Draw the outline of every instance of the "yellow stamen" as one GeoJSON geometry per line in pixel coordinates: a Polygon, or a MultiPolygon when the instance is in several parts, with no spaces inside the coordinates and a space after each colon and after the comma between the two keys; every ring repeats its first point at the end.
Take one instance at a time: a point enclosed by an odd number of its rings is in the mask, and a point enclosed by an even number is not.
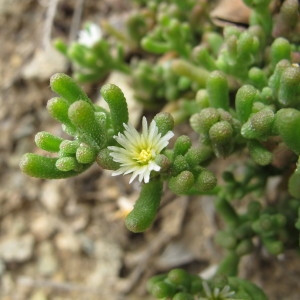
{"type": "Polygon", "coordinates": [[[149,161],[152,157],[152,155],[149,149],[145,150],[144,148],[139,154],[137,158],[137,161],[140,163],[145,163],[149,162],[149,161]]]}

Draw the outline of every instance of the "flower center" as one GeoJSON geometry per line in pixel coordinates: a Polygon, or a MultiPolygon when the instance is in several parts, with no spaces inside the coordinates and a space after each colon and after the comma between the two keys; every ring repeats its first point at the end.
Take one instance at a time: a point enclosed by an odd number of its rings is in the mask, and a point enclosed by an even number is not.
{"type": "Polygon", "coordinates": [[[144,148],[139,154],[137,157],[137,161],[140,163],[145,164],[149,162],[149,161],[152,157],[152,155],[150,149],[145,150],[144,148]]]}

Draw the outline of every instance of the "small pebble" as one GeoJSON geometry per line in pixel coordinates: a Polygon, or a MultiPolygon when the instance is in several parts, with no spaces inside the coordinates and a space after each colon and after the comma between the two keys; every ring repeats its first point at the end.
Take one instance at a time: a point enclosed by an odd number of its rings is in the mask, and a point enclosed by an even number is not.
{"type": "Polygon", "coordinates": [[[19,263],[27,261],[32,257],[33,253],[34,241],[34,237],[30,234],[26,234],[26,235],[19,237],[8,238],[0,243],[0,258],[2,258],[4,262],[9,263],[14,262],[19,263]]]}

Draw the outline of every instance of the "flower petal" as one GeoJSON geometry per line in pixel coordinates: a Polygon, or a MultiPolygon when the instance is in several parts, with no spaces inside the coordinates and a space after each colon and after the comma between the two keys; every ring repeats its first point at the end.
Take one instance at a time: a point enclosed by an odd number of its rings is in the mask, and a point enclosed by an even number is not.
{"type": "Polygon", "coordinates": [[[110,155],[114,161],[120,163],[120,168],[112,173],[113,176],[124,175],[132,173],[129,183],[130,183],[137,178],[140,182],[144,181],[146,184],[150,179],[150,175],[152,171],[160,172],[160,166],[155,163],[155,157],[168,145],[169,141],[174,135],[174,133],[170,131],[162,137],[154,120],[150,123],[149,127],[145,117],[142,118],[142,132],[140,133],[130,124],[124,124],[124,132],[113,137],[118,142],[120,146],[110,146],[107,148],[111,151],[110,155]]]}

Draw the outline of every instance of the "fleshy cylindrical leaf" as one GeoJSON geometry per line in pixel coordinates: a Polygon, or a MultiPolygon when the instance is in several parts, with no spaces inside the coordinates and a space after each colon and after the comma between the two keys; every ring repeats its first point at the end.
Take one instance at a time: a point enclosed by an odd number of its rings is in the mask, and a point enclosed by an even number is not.
{"type": "Polygon", "coordinates": [[[56,163],[59,158],[53,158],[37,155],[38,154],[26,153],[22,158],[20,162],[20,167],[22,171],[29,176],[44,179],[55,179],[66,178],[77,175],[81,172],[85,170],[89,165],[79,171],[61,171],[56,167],[56,163]]]}
{"type": "Polygon", "coordinates": [[[196,188],[201,192],[207,192],[211,191],[215,187],[217,183],[217,179],[216,177],[211,171],[207,170],[203,170],[198,176],[195,183],[196,188]]]}
{"type": "Polygon", "coordinates": [[[56,73],[51,77],[50,82],[51,89],[70,103],[70,104],[76,101],[81,100],[91,103],[91,101],[86,94],[72,78],[65,74],[61,73],[56,73]]]}
{"type": "Polygon", "coordinates": [[[265,166],[271,163],[273,157],[272,153],[265,148],[262,144],[257,141],[254,140],[250,142],[249,141],[248,146],[249,152],[253,160],[258,164],[262,166],[265,166]]]}
{"type": "Polygon", "coordinates": [[[49,100],[48,99],[47,105],[47,109],[50,115],[56,120],[60,122],[66,126],[72,134],[73,135],[75,134],[76,130],[75,126],[73,125],[68,116],[68,111],[70,104],[64,99],[60,97],[56,97],[49,100]]]}
{"type": "Polygon", "coordinates": [[[174,192],[174,193],[179,195],[188,193],[194,184],[194,176],[191,172],[186,170],[187,171],[183,171],[178,175],[174,177],[171,177],[168,184],[170,189],[174,192]]]}
{"type": "Polygon", "coordinates": [[[300,132],[300,112],[296,109],[291,108],[287,108],[285,109],[281,109],[276,113],[275,118],[274,125],[275,129],[279,134],[287,146],[293,151],[297,154],[300,155],[300,138],[299,140],[300,132]]]}
{"type": "Polygon", "coordinates": [[[300,67],[298,66],[293,66],[286,68],[282,73],[280,80],[280,81],[278,93],[278,100],[281,104],[285,106],[294,107],[298,108],[299,107],[300,97],[300,67]]]}
{"type": "Polygon", "coordinates": [[[195,131],[200,134],[205,134],[207,135],[211,126],[218,122],[220,118],[220,115],[216,108],[210,107],[209,108],[205,108],[201,110],[201,112],[193,114],[190,119],[190,124],[194,131],[195,131]]]}
{"type": "Polygon", "coordinates": [[[119,163],[115,162],[110,154],[111,152],[109,149],[105,148],[101,150],[100,150],[97,156],[96,161],[98,165],[104,169],[113,170],[115,170],[119,168],[119,163]]]}
{"type": "Polygon", "coordinates": [[[156,114],[154,118],[155,121],[159,131],[162,135],[163,137],[168,131],[172,131],[174,127],[174,120],[171,114],[170,114],[166,112],[161,112],[157,114],[156,114]]]}
{"type": "Polygon", "coordinates": [[[249,117],[252,112],[252,107],[254,102],[258,95],[258,90],[251,85],[244,85],[236,92],[235,105],[237,115],[240,121],[245,122],[247,121],[249,117]]]}
{"type": "Polygon", "coordinates": [[[192,144],[191,140],[188,136],[184,135],[182,135],[178,137],[175,143],[173,148],[174,152],[174,157],[178,155],[185,155],[185,154],[191,146],[192,144]]]}
{"type": "Polygon", "coordinates": [[[161,197],[163,184],[160,180],[153,180],[143,185],[138,199],[135,204],[133,209],[127,216],[125,222],[126,226],[130,231],[135,232],[142,232],[149,228],[153,222],[160,204],[161,197]]]}
{"type": "Polygon", "coordinates": [[[115,134],[120,133],[118,132],[123,132],[124,128],[123,123],[127,124],[128,122],[128,112],[127,103],[124,95],[120,88],[113,84],[107,84],[102,87],[100,92],[104,99],[108,104],[110,109],[112,123],[115,134]]]}
{"type": "Polygon", "coordinates": [[[53,152],[58,152],[60,148],[60,145],[63,140],[62,138],[58,137],[53,135],[48,132],[43,131],[36,134],[35,138],[35,142],[38,147],[46,151],[53,152]]]}
{"type": "Polygon", "coordinates": [[[227,110],[229,109],[229,92],[227,79],[225,75],[220,71],[213,71],[209,76],[207,80],[207,84],[206,85],[208,93],[210,106],[216,108],[221,108],[227,110]]]}
{"type": "Polygon", "coordinates": [[[84,164],[88,164],[94,162],[96,157],[96,153],[95,149],[88,145],[84,144],[83,144],[79,146],[76,152],[76,158],[78,162],[84,164]]]}
{"type": "Polygon", "coordinates": [[[280,37],[275,39],[271,46],[271,61],[273,66],[275,67],[278,62],[284,59],[290,60],[291,56],[291,46],[288,40],[282,37],[280,37]]]}
{"type": "Polygon", "coordinates": [[[74,170],[74,171],[78,169],[79,167],[79,165],[75,157],[62,157],[56,160],[55,166],[61,171],[67,172],[70,171],[74,170]]]}
{"type": "Polygon", "coordinates": [[[106,143],[106,127],[101,124],[96,119],[95,113],[91,105],[84,101],[80,100],[73,103],[69,108],[68,115],[73,124],[82,132],[86,135],[89,136],[100,149],[104,147],[106,143]]]}

